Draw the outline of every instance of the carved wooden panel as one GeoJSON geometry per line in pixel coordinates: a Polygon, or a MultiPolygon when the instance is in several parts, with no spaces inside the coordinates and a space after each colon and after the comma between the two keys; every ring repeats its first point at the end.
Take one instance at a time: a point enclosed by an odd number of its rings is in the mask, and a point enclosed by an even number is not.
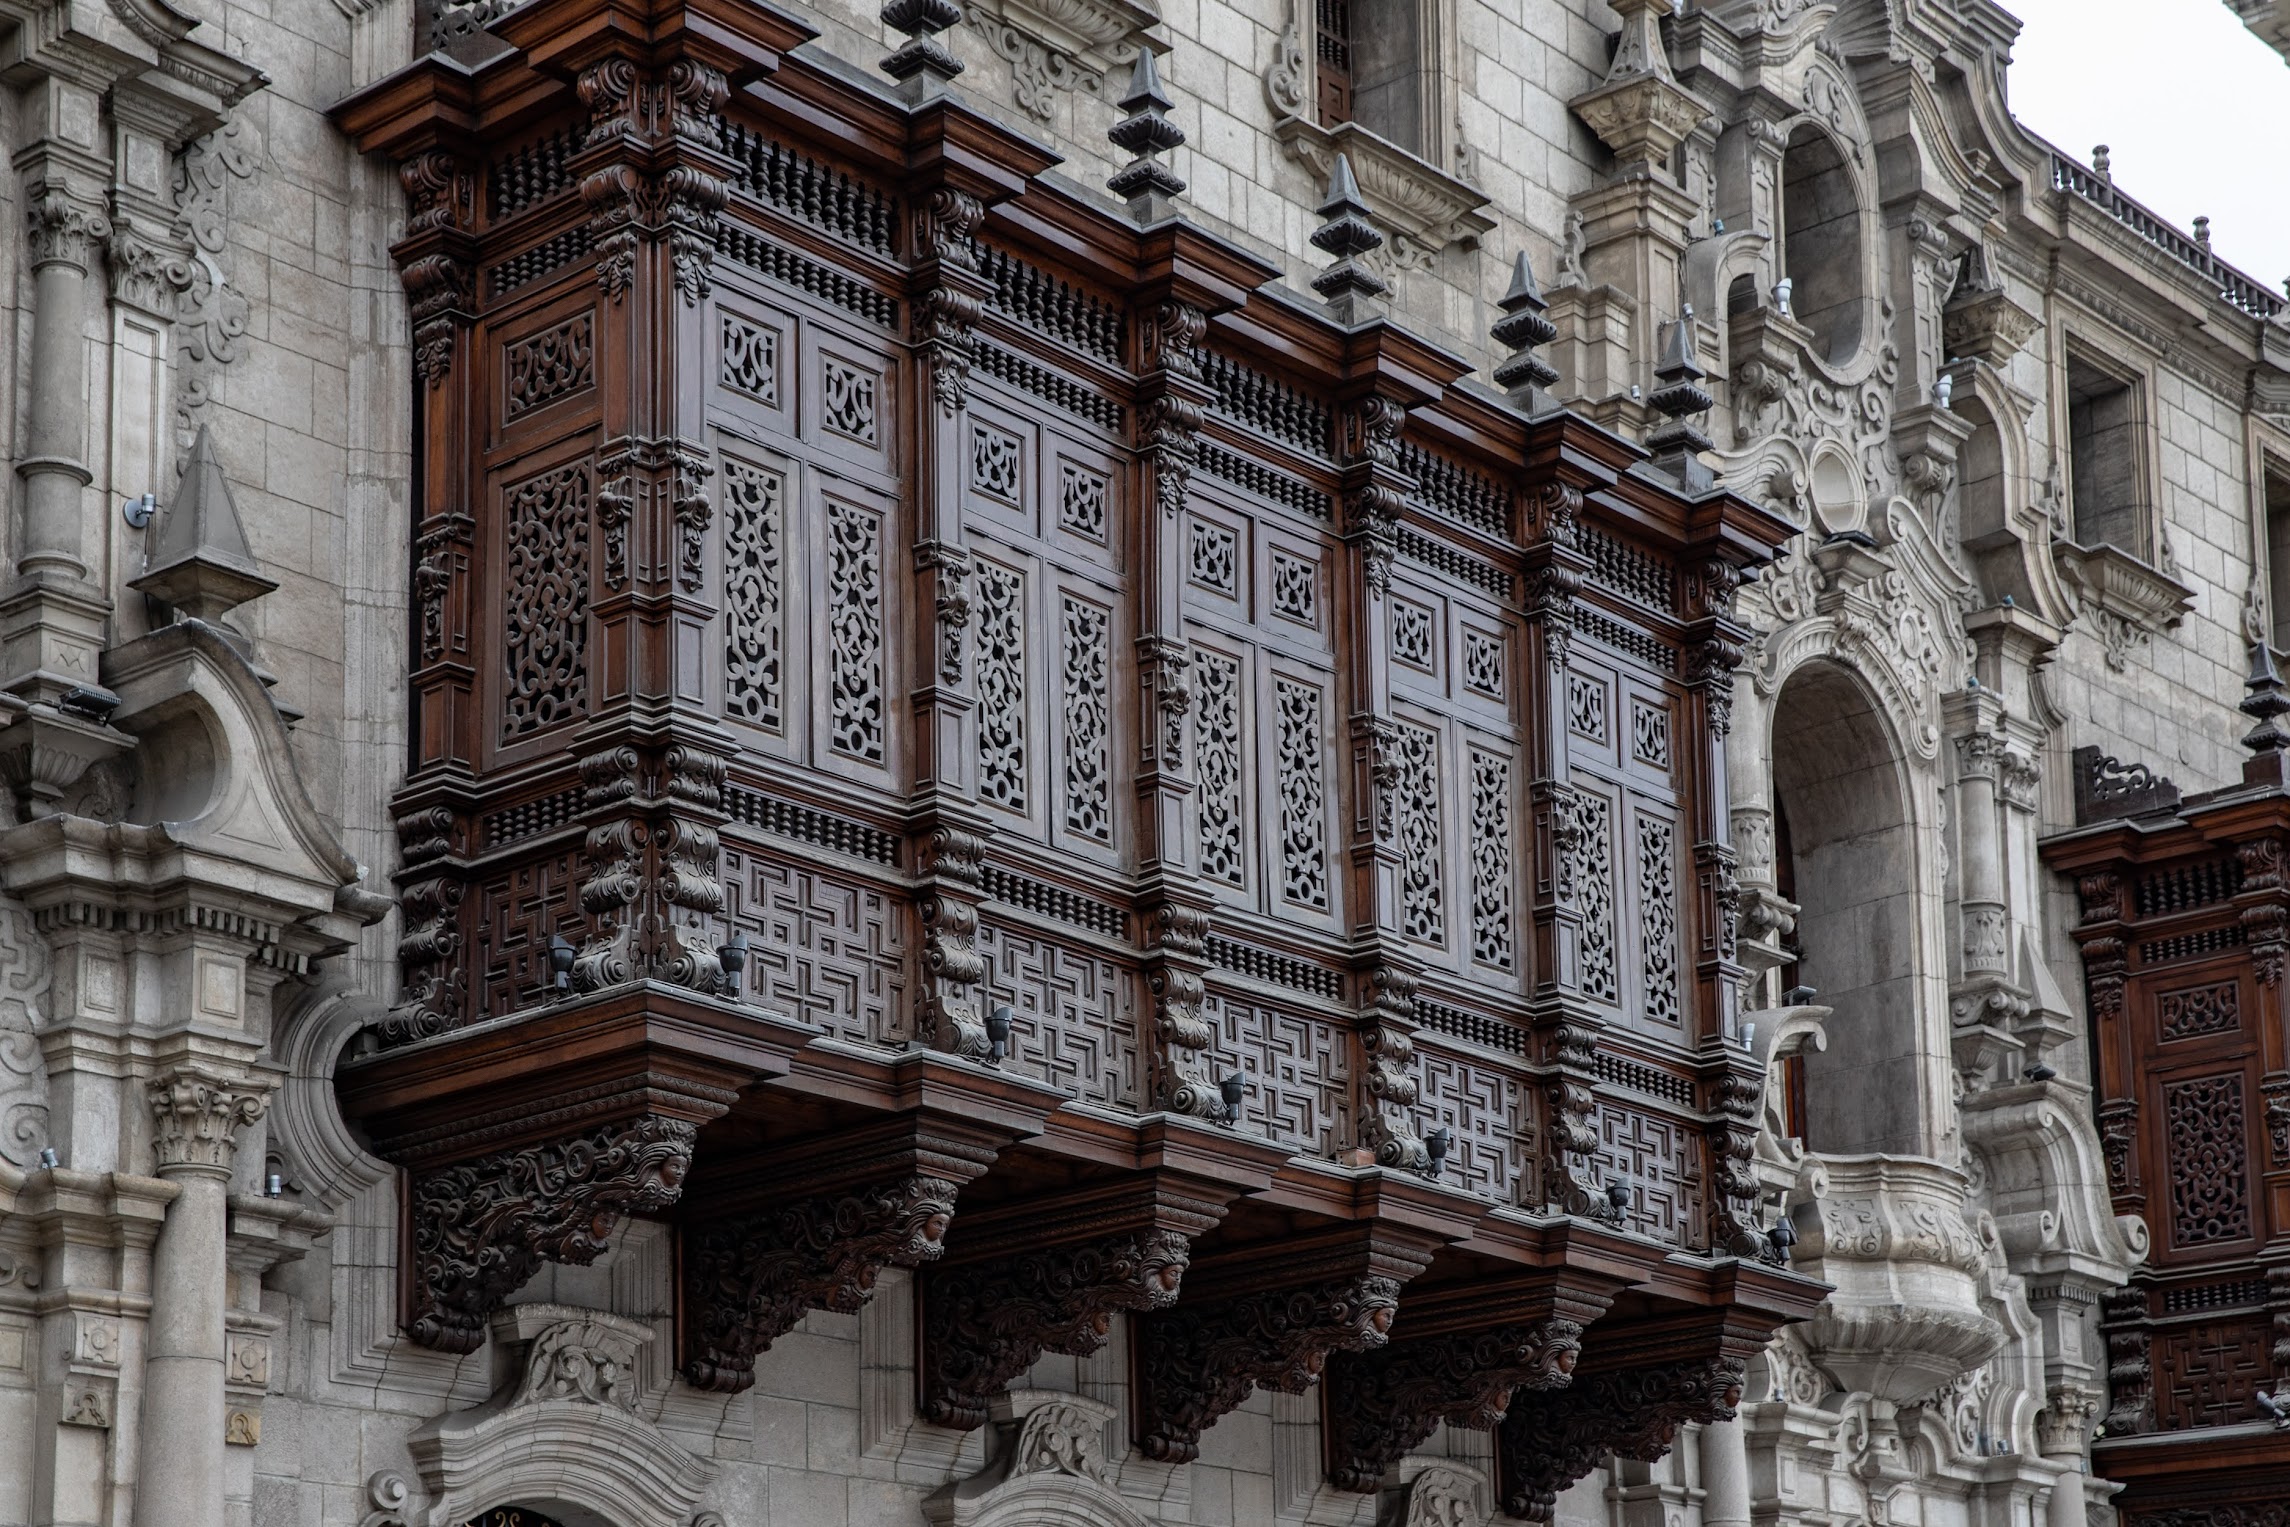
{"type": "Polygon", "coordinates": [[[582,459],[506,484],[501,491],[503,594],[500,733],[502,743],[517,743],[585,715],[588,701],[590,519],[595,497],[593,467],[582,459]]]}
{"type": "Polygon", "coordinates": [[[1596,1116],[1600,1145],[1595,1157],[1601,1181],[1624,1180],[1633,1190],[1626,1222],[1637,1231],[1680,1246],[1699,1244],[1698,1222],[1701,1139],[1699,1132],[1674,1119],[1647,1111],[1642,1107],[1601,1099],[1596,1116]]]}
{"type": "Polygon", "coordinates": [[[752,461],[727,452],[719,460],[723,549],[725,624],[724,703],[727,717],[775,734],[784,730],[787,713],[786,673],[788,506],[791,494],[785,465],[752,461]]]}
{"type": "Polygon", "coordinates": [[[1428,1125],[1444,1126],[1454,1132],[1447,1168],[1448,1177],[1499,1203],[1536,1202],[1530,1177],[1538,1132],[1533,1090],[1519,1074],[1487,1058],[1463,1055],[1418,1037],[1417,1061],[1422,1113],[1428,1125]]]}
{"type": "Polygon", "coordinates": [[[2253,1396],[2260,1387],[2272,1387],[2269,1328],[2263,1316],[2241,1321],[2223,1321],[2160,1329],[2155,1333],[2152,1349],[2156,1372],[2156,1425],[2162,1430],[2247,1423],[2258,1415],[2253,1396]]]}
{"type": "Polygon", "coordinates": [[[1198,869],[1204,877],[1223,886],[1242,887],[1249,881],[1248,793],[1244,784],[1249,778],[1246,673],[1240,658],[1198,643],[1193,648],[1192,674],[1195,699],[1195,771],[1197,786],[1198,869]]]}
{"type": "Polygon", "coordinates": [[[2232,979],[2163,991],[2154,997],[2157,1035],[2164,1042],[2191,1039],[2233,1032],[2240,1027],[2239,982],[2232,979]]]}
{"type": "Polygon", "coordinates": [[[512,422],[540,408],[575,397],[593,388],[595,380],[594,313],[584,311],[531,335],[504,345],[501,369],[505,391],[501,409],[504,422],[512,422]]]}
{"type": "Polygon", "coordinates": [[[1615,812],[1612,798],[1593,787],[1579,793],[1581,830],[1575,870],[1582,905],[1581,986],[1585,995],[1598,1002],[1618,1005],[1622,997],[1622,951],[1617,920],[1615,812]]]}
{"type": "Polygon", "coordinates": [[[1673,700],[1662,685],[1634,668],[1577,642],[1566,684],[1568,750],[1574,781],[1584,805],[1585,829],[1576,867],[1585,920],[1581,944],[1584,995],[1614,1008],[1622,1022],[1674,1037],[1685,1020],[1690,974],[1686,967],[1689,907],[1688,838],[1681,828],[1674,780],[1673,700]]]}
{"type": "Polygon", "coordinates": [[[2252,1235],[2249,1165],[2250,1147],[2245,1076],[2238,1072],[2162,1083],[2160,1090],[2163,1140],[2171,1209],[2170,1236],[2173,1249],[2246,1240],[2252,1235]]]}
{"type": "Polygon", "coordinates": [[[1211,1031],[1207,1069],[1219,1079],[1237,1069],[1246,1071],[1250,1083],[1243,1102],[1243,1117],[1270,1137],[1307,1154],[1326,1157],[1354,1143],[1350,1104],[1349,1066],[1352,1046],[1345,1026],[1308,1013],[1212,990],[1203,1001],[1203,1016],[1211,1031]]]}
{"type": "Polygon", "coordinates": [[[582,872],[578,850],[569,850],[498,873],[478,883],[465,912],[476,1019],[515,1011],[542,997],[551,986],[548,952],[551,936],[561,932],[577,944],[584,921],[577,895],[582,872]]]}
{"type": "Polygon", "coordinates": [[[828,748],[863,763],[881,764],[887,756],[889,703],[884,605],[886,590],[884,515],[861,502],[830,493],[824,519],[825,545],[826,622],[823,631],[828,748]]]}
{"type": "Polygon", "coordinates": [[[1473,746],[1469,751],[1468,800],[1471,957],[1476,963],[1507,973],[1517,966],[1515,825],[1513,771],[1510,757],[1473,746]]]}
{"type": "Polygon", "coordinates": [[[841,1037],[889,1044],[905,1039],[907,1027],[907,917],[899,898],[878,887],[850,881],[770,855],[735,849],[725,852],[722,874],[728,923],[747,932],[752,952],[745,987],[751,1001],[804,1018],[841,1037]]]}
{"type": "Polygon", "coordinates": [[[1106,606],[1072,593],[1060,594],[1057,649],[1058,656],[1062,771],[1059,792],[1060,824],[1066,832],[1097,844],[1109,844],[1113,841],[1112,724],[1112,613],[1106,606]]]}
{"type": "Polygon", "coordinates": [[[976,672],[979,750],[978,781],[980,795],[988,804],[1024,815],[1030,800],[1028,646],[1027,576],[1023,570],[981,558],[975,566],[976,672]]]}
{"type": "Polygon", "coordinates": [[[1137,994],[1134,972],[1093,952],[1008,925],[982,920],[975,945],[989,968],[984,988],[990,1001],[1008,1002],[1013,1011],[1010,1069],[1038,1077],[1086,1101],[1135,1107],[1139,1096],[1136,1033],[1137,994]]]}
{"type": "Polygon", "coordinates": [[[1329,817],[1332,807],[1327,762],[1331,707],[1326,690],[1305,678],[1276,675],[1272,682],[1271,729],[1272,776],[1279,899],[1291,906],[1325,912],[1332,906],[1329,817]]]}
{"type": "Polygon", "coordinates": [[[1441,738],[1434,729],[1402,720],[1397,726],[1399,767],[1396,825],[1402,860],[1400,912],[1407,937],[1430,945],[1444,945],[1447,931],[1445,884],[1448,869],[1442,843],[1441,738]]]}

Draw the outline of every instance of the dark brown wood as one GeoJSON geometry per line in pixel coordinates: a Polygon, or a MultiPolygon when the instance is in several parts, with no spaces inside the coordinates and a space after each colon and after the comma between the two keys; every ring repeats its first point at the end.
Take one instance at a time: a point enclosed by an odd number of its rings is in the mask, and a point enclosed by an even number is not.
{"type": "MultiPolygon", "coordinates": [[[[687,1373],[723,1389],[800,1308],[850,1306],[880,1267],[919,1263],[932,1413],[970,1425],[1028,1353],[1073,1348],[1125,1309],[1154,1342],[1250,1348],[1231,1376],[1281,1385],[1371,1359],[1381,1310],[1413,1342],[1418,1294],[1471,1279],[1556,1304],[1532,1321],[1447,1305],[1458,1341],[1551,1319],[1551,1353],[1583,1340],[1577,1283],[1675,1312],[1737,1306],[1771,1327],[1810,1308],[1803,1280],[1728,1259],[1767,1256],[1743,1168],[1757,1081],[1732,1040],[1731,876],[1721,771],[1737,583],[1790,529],[1737,497],[1681,497],[1631,443],[1567,413],[1529,419],[1465,385],[1467,362],[1392,323],[1345,328],[1270,284],[1277,270],[1179,218],[1143,228],[1045,178],[1052,157],[950,95],[873,93],[794,51],[809,29],[759,0],[532,0],[494,27],[510,48],[474,71],[432,57],[344,102],[335,120],[399,166],[414,211],[399,247],[422,367],[421,512],[413,533],[414,748],[399,798],[402,997],[340,1084],[344,1109],[432,1195],[608,1129],[667,1139],[680,1168],[594,1191],[681,1221],[687,1373]],[[1161,1312],[1196,1256],[1208,1274],[1199,1308],[1161,1312]],[[1281,1268],[1285,1244],[1350,1248],[1324,1266],[1281,1268]],[[924,1145],[961,1118],[974,1149],[924,1145]],[[835,1141],[874,1142],[837,1168],[835,1141]]],[[[549,1230],[579,1206],[539,1195],[488,1231],[519,1259],[446,1294],[461,1343],[530,1258],[588,1252],[549,1230]]],[[[1162,1380],[1147,1425],[1172,1457],[1232,1401],[1162,1380]]],[[[1501,1395],[1431,1407],[1486,1425],[1501,1395]]]]}
{"type": "Polygon", "coordinates": [[[2142,1215],[2153,1239],[2148,1260],[2101,1310],[2109,1348],[2110,1403],[2094,1466],[2128,1486],[2119,1504],[2129,1522],[2264,1520],[2264,1513],[2290,1511],[2290,1433],[2276,1428],[2258,1398],[2290,1389],[2290,1286],[2281,1261],[2290,1243],[2290,1058],[2285,1042],[2282,953],[2290,920],[2290,799],[2277,782],[2182,799],[2167,782],[2085,758],[2084,772],[2121,786],[2083,792],[2092,825],[2047,841],[2046,862],[2077,881],[2081,915],[2073,934],[2082,950],[2098,1080],[2097,1113],[2109,1184],[2118,1213],[2142,1215]]]}

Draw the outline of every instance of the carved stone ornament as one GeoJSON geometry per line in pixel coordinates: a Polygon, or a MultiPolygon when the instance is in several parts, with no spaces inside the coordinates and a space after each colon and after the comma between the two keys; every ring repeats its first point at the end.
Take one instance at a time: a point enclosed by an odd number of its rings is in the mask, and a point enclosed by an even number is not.
{"type": "Polygon", "coordinates": [[[649,1115],[629,1121],[595,1127],[567,1139],[507,1150],[472,1161],[415,1173],[410,1187],[408,1224],[413,1245],[409,1334],[420,1344],[451,1353],[471,1352],[483,1343],[485,1318],[528,1280],[544,1260],[587,1266],[607,1248],[608,1239],[623,1214],[663,1209],[677,1201],[697,1134],[693,1123],[649,1115]]]}
{"type": "Polygon", "coordinates": [[[1167,46],[1159,40],[1160,17],[1155,9],[1125,0],[968,0],[964,7],[965,20],[984,35],[991,49],[1011,67],[1013,103],[1039,125],[1053,122],[1059,91],[1075,91],[1086,97],[1101,97],[1107,77],[1131,62],[1140,46],[1167,46]]]}
{"type": "Polygon", "coordinates": [[[1174,1304],[1189,1257],[1189,1233],[1173,1228],[1123,1230],[1075,1243],[1052,1245],[991,1260],[936,1270],[922,1282],[923,1418],[937,1424],[970,1430],[986,1422],[993,1399],[1046,1351],[1084,1357],[1102,1348],[1111,1331],[1111,1315],[1165,1309],[1174,1304]]]}
{"type": "Polygon", "coordinates": [[[1686,1361],[1579,1376],[1566,1388],[1551,1392],[1521,1391],[1501,1425],[1498,1449],[1503,1510],[1507,1515],[1532,1522],[1552,1522],[1558,1494],[1591,1471],[1609,1454],[1641,1462],[1657,1461],[1669,1451],[1684,1423],[1706,1424],[1733,1419],[1742,1394],[1744,1364],[1737,1358],[1686,1361]]]}
{"type": "Polygon", "coordinates": [[[987,1169],[996,1152],[976,1139],[901,1123],[872,1139],[832,1138],[807,1161],[775,1157],[759,1162],[752,1173],[732,1173],[783,1183],[784,1197],[730,1214],[695,1213],[681,1231],[684,1344],[681,1370],[695,1389],[737,1394],[753,1384],[755,1357],[814,1308],[854,1314],[871,1298],[879,1272],[886,1266],[915,1267],[940,1257],[960,1189],[987,1169]]]}
{"type": "Polygon", "coordinates": [[[1301,1394],[1318,1380],[1331,1353],[1368,1351],[1386,1343],[1403,1284],[1429,1264],[1429,1249],[1347,1235],[1332,1245],[1281,1248],[1248,1258],[1238,1277],[1220,1278],[1221,1267],[1195,1271],[1187,1296],[1175,1309],[1140,1321],[1137,1344],[1141,1449],[1148,1458],[1179,1464],[1197,1458],[1200,1434],[1258,1387],[1301,1394]]]}
{"type": "Polygon", "coordinates": [[[992,1461],[974,1476],[939,1490],[921,1502],[922,1519],[938,1527],[968,1527],[974,1523],[1046,1522],[1143,1523],[1112,1483],[1108,1464],[1109,1442],[1117,1415],[1114,1406],[1081,1395],[1041,1390],[1017,1390],[996,1399],[990,1415],[997,1435],[987,1452],[992,1461]]]}
{"type": "Polygon", "coordinates": [[[1430,269],[1443,252],[1454,246],[1472,250],[1497,224],[1484,210],[1491,200],[1483,191],[1353,122],[1325,128],[1301,113],[1284,116],[1273,129],[1289,156],[1312,172],[1324,193],[1329,187],[1339,155],[1347,159],[1371,214],[1389,236],[1388,256],[1391,268],[1399,270],[1430,269]]]}
{"type": "Polygon", "coordinates": [[[1409,1337],[1403,1329],[1386,1347],[1332,1357],[1325,1382],[1329,1483],[1342,1491],[1375,1491],[1394,1462],[1425,1440],[1440,1423],[1484,1431],[1501,1422],[1516,1391],[1558,1388],[1569,1381],[1579,1355],[1584,1321],[1555,1312],[1536,1319],[1499,1319],[1420,1337],[1409,1337]]]}
{"type": "Polygon", "coordinates": [[[218,1068],[194,1064],[172,1068],[150,1082],[148,1097],[154,1118],[153,1144],[159,1172],[189,1169],[228,1174],[235,1154],[238,1129],[258,1121],[266,1111],[270,1086],[266,1078],[238,1076],[218,1068]]]}
{"type": "Polygon", "coordinates": [[[1672,10],[1670,0],[1621,0],[1612,7],[1622,20],[1622,31],[1608,75],[1601,84],[1568,104],[1617,157],[1616,179],[1626,178],[1636,169],[1663,164],[1709,112],[1706,107],[1677,82],[1660,36],[1659,21],[1672,10]]]}
{"type": "Polygon", "coordinates": [[[2095,620],[2110,669],[2126,670],[2130,653],[2161,631],[2177,626],[2194,604],[2194,590],[2126,552],[2105,543],[2087,549],[2065,540],[2053,541],[2053,554],[2062,578],[2078,593],[2083,607],[2095,620]]]}

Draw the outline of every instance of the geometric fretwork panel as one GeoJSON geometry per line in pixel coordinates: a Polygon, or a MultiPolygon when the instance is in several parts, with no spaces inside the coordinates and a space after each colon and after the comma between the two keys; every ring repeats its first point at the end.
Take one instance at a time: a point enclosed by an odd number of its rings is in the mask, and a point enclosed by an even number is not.
{"type": "Polygon", "coordinates": [[[2271,1387],[2268,1329],[2263,1316],[2236,1322],[2208,1323],[2156,1331],[2153,1348],[2156,1369],[2157,1425],[2162,1431],[2244,1423],[2259,1415],[2253,1397],[2259,1387],[2271,1387]]]}
{"type": "Polygon", "coordinates": [[[2174,1247],[2248,1239],[2251,1233],[2244,1078],[2237,1073],[2171,1083],[2162,1088],[2165,1136],[2174,1247]]]}
{"type": "Polygon", "coordinates": [[[1625,1178],[1633,1190],[1626,1222],[1630,1229],[1682,1247],[1695,1244],[1693,1199],[1690,1185],[1698,1174],[1696,1136],[1678,1122],[1646,1112],[1639,1106],[1621,1107],[1601,1101],[1596,1115],[1600,1146],[1595,1157],[1601,1183],[1625,1178]]]}
{"type": "Polygon", "coordinates": [[[1350,1041],[1347,1030],[1320,1018],[1211,992],[1205,999],[1202,1014],[1211,1032],[1207,1068],[1219,1079],[1239,1069],[1247,1074],[1249,1085],[1243,1104],[1243,1117],[1261,1128],[1266,1137],[1305,1154],[1326,1157],[1354,1143],[1349,1098],[1348,1056],[1350,1041]]]}
{"type": "Polygon", "coordinates": [[[1139,1098],[1132,973],[1113,962],[1018,928],[982,922],[975,942],[986,962],[985,1001],[1010,1003],[1013,1016],[1009,1069],[1040,1078],[1088,1102],[1135,1107],[1139,1098]]]}
{"type": "Polygon", "coordinates": [[[1518,1204],[1538,1201],[1529,1191],[1536,1137],[1532,1099],[1524,1080],[1492,1060],[1476,1057],[1467,1062],[1417,1038],[1417,1062],[1424,1127],[1444,1126],[1454,1131],[1445,1171],[1448,1178],[1497,1202],[1518,1204]]]}
{"type": "Polygon", "coordinates": [[[752,967],[743,984],[749,1001],[803,1018],[842,1038],[893,1044],[904,1038],[907,1020],[906,959],[902,909],[880,889],[836,880],[781,860],[726,850],[722,867],[730,925],[748,932],[752,967]]]}
{"type": "Polygon", "coordinates": [[[475,1017],[481,1019],[512,1012],[528,1005],[551,987],[548,948],[552,935],[561,932],[578,945],[583,924],[577,889],[581,877],[577,851],[569,850],[550,858],[526,864],[482,883],[476,888],[470,966],[477,974],[475,1017]]]}

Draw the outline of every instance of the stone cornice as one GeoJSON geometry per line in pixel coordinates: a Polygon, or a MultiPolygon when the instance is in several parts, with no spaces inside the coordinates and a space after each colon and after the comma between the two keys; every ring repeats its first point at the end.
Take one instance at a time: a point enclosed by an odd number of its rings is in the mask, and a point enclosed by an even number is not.
{"type": "Polygon", "coordinates": [[[1353,122],[1327,129],[1302,116],[1286,116],[1275,123],[1274,132],[1289,156],[1311,170],[1324,190],[1338,155],[1348,158],[1372,214],[1392,235],[1391,259],[1402,270],[1425,265],[1453,245],[1471,247],[1497,224],[1483,210],[1491,200],[1485,193],[1353,122]]]}

